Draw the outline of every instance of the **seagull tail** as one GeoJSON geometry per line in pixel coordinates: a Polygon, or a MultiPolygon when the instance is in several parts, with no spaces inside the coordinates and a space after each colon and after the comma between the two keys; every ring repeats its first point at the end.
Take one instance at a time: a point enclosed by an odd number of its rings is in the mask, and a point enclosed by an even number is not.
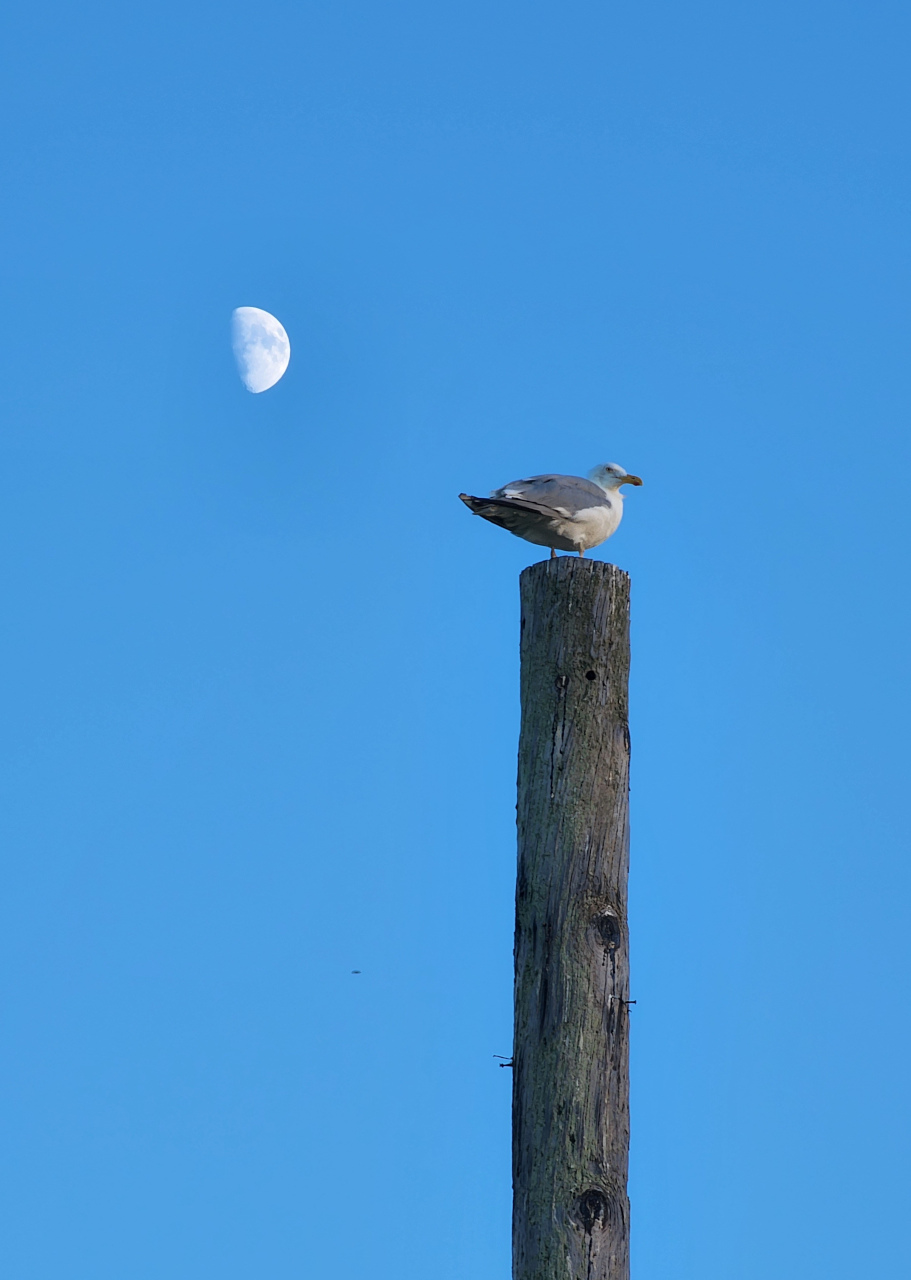
{"type": "Polygon", "coordinates": [[[514,523],[514,510],[508,501],[479,497],[462,493],[458,496],[474,514],[511,531],[511,527],[514,523]]]}
{"type": "Polygon", "coordinates": [[[554,513],[542,505],[523,499],[483,498],[461,493],[459,497],[472,512],[520,537],[526,537],[532,528],[540,528],[543,521],[553,520],[554,513]]]}

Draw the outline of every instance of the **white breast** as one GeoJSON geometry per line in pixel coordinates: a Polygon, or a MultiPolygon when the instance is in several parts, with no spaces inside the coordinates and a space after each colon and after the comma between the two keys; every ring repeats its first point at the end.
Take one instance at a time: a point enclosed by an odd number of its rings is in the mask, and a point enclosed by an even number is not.
{"type": "Polygon", "coordinates": [[[615,532],[622,518],[622,496],[612,493],[610,497],[610,506],[606,505],[581,509],[573,516],[562,521],[559,530],[562,536],[583,550],[598,546],[615,532]]]}

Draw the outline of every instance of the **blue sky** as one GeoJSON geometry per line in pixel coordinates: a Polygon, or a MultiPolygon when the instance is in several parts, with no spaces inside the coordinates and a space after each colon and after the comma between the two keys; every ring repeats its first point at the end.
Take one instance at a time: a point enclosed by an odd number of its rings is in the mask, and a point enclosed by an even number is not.
{"type": "Polygon", "coordinates": [[[0,701],[0,1010],[1,1250],[8,1280],[361,1280],[502,1280],[509,1272],[509,1078],[492,1056],[510,1052],[518,572],[538,551],[468,515],[455,496],[544,470],[579,472],[613,459],[644,477],[606,554],[633,575],[633,1203],[635,1280],[846,1280],[908,1272],[909,693],[909,14],[899,3],[417,3],[36,3],[8,15],[0,61],[3,238],[0,701]],[[294,348],[288,375],[264,396],[244,392],[231,361],[230,311],[262,306],[283,320],[294,348]]]}

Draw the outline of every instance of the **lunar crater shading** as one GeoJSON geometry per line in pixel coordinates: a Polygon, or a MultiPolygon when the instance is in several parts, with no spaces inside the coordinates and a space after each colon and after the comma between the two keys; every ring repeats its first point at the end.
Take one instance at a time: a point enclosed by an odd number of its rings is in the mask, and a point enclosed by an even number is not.
{"type": "Polygon", "coordinates": [[[253,393],[260,393],[274,386],[284,374],[290,361],[290,342],[284,328],[277,318],[268,312],[256,307],[237,307],[232,314],[232,345],[240,376],[247,390],[253,393]]]}

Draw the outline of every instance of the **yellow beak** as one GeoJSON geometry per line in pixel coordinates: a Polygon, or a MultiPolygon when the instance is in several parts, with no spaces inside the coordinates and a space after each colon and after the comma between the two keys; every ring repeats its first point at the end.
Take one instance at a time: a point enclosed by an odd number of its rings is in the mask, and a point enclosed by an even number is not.
{"type": "Polygon", "coordinates": [[[640,486],[644,483],[637,475],[626,475],[620,482],[620,484],[631,484],[635,486],[640,486]]]}

